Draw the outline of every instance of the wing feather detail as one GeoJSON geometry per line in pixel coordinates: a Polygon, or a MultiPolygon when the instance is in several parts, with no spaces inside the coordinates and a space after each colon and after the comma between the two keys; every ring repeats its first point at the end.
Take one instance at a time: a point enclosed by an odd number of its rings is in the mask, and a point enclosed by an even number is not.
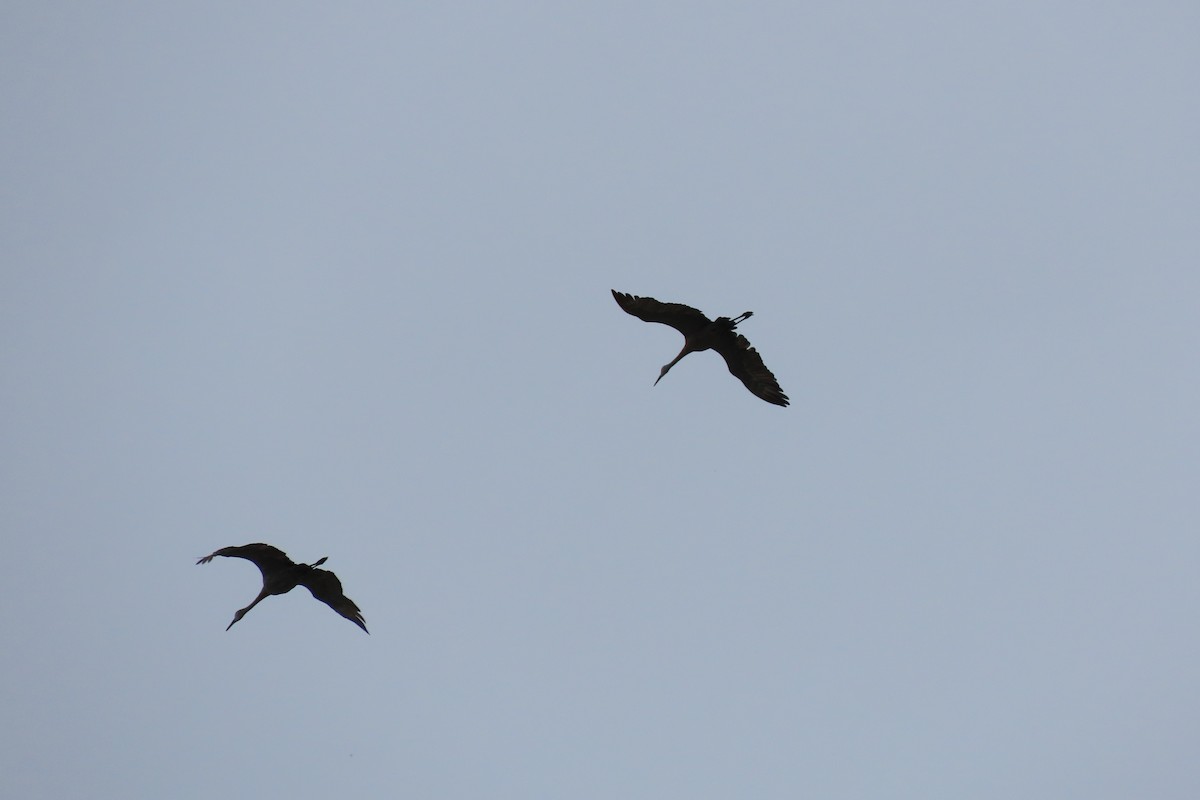
{"type": "Polygon", "coordinates": [[[772,372],[768,369],[757,351],[744,336],[731,331],[727,337],[723,337],[714,347],[723,357],[731,374],[738,378],[754,395],[767,402],[784,407],[789,406],[789,399],[782,390],[772,372]]]}
{"type": "Polygon", "coordinates": [[[636,296],[612,290],[613,297],[621,308],[628,313],[644,321],[664,324],[674,328],[686,336],[691,336],[701,331],[711,323],[710,319],[698,309],[679,303],[664,303],[653,298],[636,296]]]}
{"type": "Polygon", "coordinates": [[[328,605],[340,615],[353,622],[369,634],[365,624],[365,620],[358,606],[344,594],[341,582],[332,571],[316,568],[310,571],[300,583],[309,589],[314,598],[328,605]]]}

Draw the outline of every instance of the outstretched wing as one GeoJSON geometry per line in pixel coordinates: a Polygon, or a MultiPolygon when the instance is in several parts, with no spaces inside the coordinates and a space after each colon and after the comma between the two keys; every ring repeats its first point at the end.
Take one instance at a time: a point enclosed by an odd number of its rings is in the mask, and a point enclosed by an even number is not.
{"type": "Polygon", "coordinates": [[[669,325],[682,333],[685,337],[693,335],[712,323],[700,310],[678,303],[664,303],[648,297],[640,297],[612,290],[613,297],[621,308],[628,313],[645,321],[669,325]]]}
{"type": "Polygon", "coordinates": [[[216,556],[243,558],[250,561],[258,567],[265,581],[268,574],[296,566],[283,551],[270,545],[262,543],[252,543],[241,546],[233,546],[222,548],[198,560],[197,564],[209,563],[216,556]]]}
{"type": "Polygon", "coordinates": [[[740,380],[756,396],[770,403],[785,407],[789,405],[789,400],[782,390],[775,377],[765,365],[760,355],[743,335],[732,331],[720,337],[714,347],[723,357],[731,373],[740,380]]]}
{"type": "Polygon", "coordinates": [[[301,584],[308,588],[314,598],[326,604],[342,616],[353,622],[369,634],[362,613],[355,603],[344,595],[340,581],[334,573],[328,570],[316,568],[309,571],[307,575],[301,580],[301,584]]]}

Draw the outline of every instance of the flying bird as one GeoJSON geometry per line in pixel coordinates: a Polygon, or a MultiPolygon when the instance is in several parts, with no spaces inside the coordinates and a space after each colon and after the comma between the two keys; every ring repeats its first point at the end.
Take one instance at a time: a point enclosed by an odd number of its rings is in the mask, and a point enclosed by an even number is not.
{"type": "Polygon", "coordinates": [[[282,595],[301,585],[309,589],[314,598],[328,605],[339,614],[353,622],[368,633],[362,613],[355,603],[344,595],[341,583],[333,572],[317,568],[328,559],[323,557],[311,565],[294,563],[282,550],[261,542],[222,548],[198,560],[196,564],[205,564],[217,556],[244,558],[259,567],[263,580],[263,588],[253,602],[236,612],[228,630],[262,600],[271,595],[282,595]]]}
{"type": "Polygon", "coordinates": [[[687,354],[710,349],[716,350],[724,359],[731,374],[738,378],[756,396],[770,403],[781,406],[789,406],[789,400],[780,387],[775,377],[765,365],[761,357],[744,336],[736,332],[737,325],[753,315],[748,311],[735,318],[723,317],[711,320],[699,310],[683,304],[661,302],[649,297],[639,297],[613,290],[612,294],[618,305],[626,312],[645,321],[668,325],[679,331],[685,339],[683,348],[671,362],[663,366],[655,385],[687,354]]]}

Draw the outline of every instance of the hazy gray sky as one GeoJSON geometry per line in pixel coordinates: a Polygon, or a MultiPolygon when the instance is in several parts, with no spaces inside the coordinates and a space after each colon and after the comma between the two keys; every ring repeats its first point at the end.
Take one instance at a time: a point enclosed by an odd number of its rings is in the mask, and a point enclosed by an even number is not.
{"type": "Polygon", "coordinates": [[[1197,613],[1200,299],[1200,5],[1178,2],[851,3],[10,4],[0,14],[0,436],[0,506],[9,599],[2,604],[0,793],[9,798],[214,797],[612,798],[1194,798],[1200,795],[1197,613]],[[794,402],[785,410],[753,398],[710,352],[689,357],[651,389],[681,338],[620,312],[612,288],[723,313],[756,312],[743,328],[794,402]],[[215,547],[269,541],[303,562],[325,556],[367,618],[369,637],[301,591],[265,601],[228,633],[226,623],[260,588],[249,562],[193,563],[215,547]]]}

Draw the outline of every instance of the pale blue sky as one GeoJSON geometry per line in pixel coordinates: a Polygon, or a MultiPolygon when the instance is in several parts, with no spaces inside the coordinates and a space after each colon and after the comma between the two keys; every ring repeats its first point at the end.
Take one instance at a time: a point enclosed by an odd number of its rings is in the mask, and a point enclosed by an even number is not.
{"type": "Polygon", "coordinates": [[[31,800],[104,797],[735,798],[1194,798],[1200,792],[1197,483],[1200,454],[1200,230],[1200,7],[1186,3],[909,3],[56,4],[13,2],[0,11],[0,507],[10,599],[2,605],[0,795],[31,800]],[[711,353],[692,355],[651,389],[681,339],[620,312],[610,288],[691,304],[713,315],[756,312],[743,328],[794,403],[786,410],[755,400],[711,353]],[[327,556],[373,631],[369,637],[300,591],[263,602],[229,633],[225,624],[260,588],[250,563],[193,561],[220,546],[269,541],[303,562],[327,556]]]}

